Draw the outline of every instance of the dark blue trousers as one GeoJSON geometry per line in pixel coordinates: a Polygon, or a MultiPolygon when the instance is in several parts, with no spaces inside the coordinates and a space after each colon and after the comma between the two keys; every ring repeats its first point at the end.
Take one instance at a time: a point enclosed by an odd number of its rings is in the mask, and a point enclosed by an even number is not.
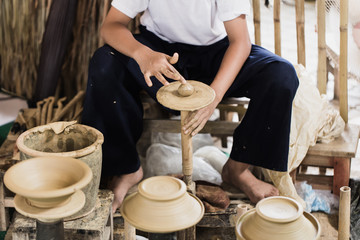
{"type": "MultiPolygon", "coordinates": [[[[251,53],[235,80],[224,97],[249,97],[250,101],[248,109],[242,121],[233,133],[233,145],[230,157],[234,160],[278,171],[286,171],[287,169],[292,102],[298,86],[298,80],[295,70],[289,62],[259,46],[252,45],[251,53]]],[[[103,153],[103,165],[102,172],[103,176],[113,176],[131,173],[139,170],[140,162],[136,148],[136,144],[142,134],[143,118],[143,108],[139,96],[140,90],[145,90],[150,96],[156,100],[156,93],[162,84],[153,77],[153,87],[148,87],[136,61],[118,52],[109,45],[105,45],[96,51],[90,62],[87,88],[82,119],[82,123],[96,128],[104,134],[103,153]]],[[[165,42],[150,32],[141,27],[141,33],[135,36],[137,40],[155,50],[171,55],[175,52],[179,53],[180,58],[175,67],[185,78],[199,81],[209,84],[213,81],[229,43],[227,38],[209,46],[195,46],[184,44],[165,42]]]]}

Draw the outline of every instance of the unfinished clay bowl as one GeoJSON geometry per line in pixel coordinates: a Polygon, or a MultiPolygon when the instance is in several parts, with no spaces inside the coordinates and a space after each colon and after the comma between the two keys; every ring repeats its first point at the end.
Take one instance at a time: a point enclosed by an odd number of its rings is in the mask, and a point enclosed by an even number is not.
{"type": "Polygon", "coordinates": [[[303,209],[301,205],[293,199],[285,197],[278,196],[276,197],[271,197],[261,200],[256,206],[256,208],[247,212],[238,219],[236,226],[236,234],[238,240],[315,240],[320,239],[320,227],[319,223],[315,217],[309,213],[303,211],[303,209]]]}
{"type": "Polygon", "coordinates": [[[4,177],[4,182],[7,188],[13,192],[25,198],[30,205],[39,208],[54,208],[65,204],[69,201],[71,196],[77,191],[85,187],[92,180],[92,172],[88,165],[80,160],[67,157],[38,157],[19,162],[7,170],[4,177]]]}
{"type": "Polygon", "coordinates": [[[23,160],[36,157],[52,157],[56,156],[65,157],[69,157],[79,159],[87,164],[91,168],[93,175],[91,182],[83,189],[86,197],[86,202],[84,207],[76,214],[64,220],[71,220],[88,215],[90,213],[94,210],[98,199],[98,191],[100,183],[102,160],[102,145],[104,138],[101,132],[94,128],[74,122],[62,122],[56,122],[32,128],[21,134],[18,138],[16,144],[20,152],[20,159],[23,160]]]}
{"type": "Polygon", "coordinates": [[[155,176],[147,179],[141,182],[138,187],[138,192],[129,195],[124,201],[120,209],[121,213],[125,220],[136,228],[143,231],[155,233],[163,233],[179,231],[190,227],[198,223],[204,215],[204,207],[201,201],[193,195],[187,192],[185,183],[180,180],[179,179],[167,176],[155,176]]]}
{"type": "Polygon", "coordinates": [[[178,81],[173,82],[160,88],[156,96],[158,101],[164,106],[171,109],[182,111],[192,111],[197,110],[206,106],[213,102],[215,98],[215,91],[209,86],[201,82],[192,80],[187,80],[187,84],[191,84],[194,89],[192,93],[186,96],[182,96],[179,92],[179,87],[181,87],[181,83],[178,81]]]}

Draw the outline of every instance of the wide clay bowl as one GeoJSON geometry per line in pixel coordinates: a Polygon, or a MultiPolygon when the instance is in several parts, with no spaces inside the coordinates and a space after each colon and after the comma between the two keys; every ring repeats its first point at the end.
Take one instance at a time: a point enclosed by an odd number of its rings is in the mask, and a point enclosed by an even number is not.
{"type": "Polygon", "coordinates": [[[204,215],[204,207],[201,201],[193,195],[187,192],[185,183],[178,179],[167,176],[155,176],[147,179],[141,182],[138,187],[138,192],[129,195],[124,201],[120,209],[121,213],[125,220],[136,228],[143,231],[155,233],[163,233],[179,231],[190,227],[198,223],[204,215]]]}
{"type": "Polygon", "coordinates": [[[38,157],[22,161],[14,165],[7,170],[4,177],[4,182],[7,188],[13,192],[26,198],[30,205],[40,208],[50,208],[62,205],[69,201],[70,196],[87,185],[92,180],[92,172],[88,165],[80,160],[67,157],[38,157]]]}
{"type": "Polygon", "coordinates": [[[315,240],[320,239],[320,225],[316,218],[312,215],[310,213],[304,212],[302,206],[294,200],[286,197],[277,196],[275,197],[271,197],[261,200],[256,206],[256,208],[247,212],[238,219],[236,226],[236,234],[238,240],[315,240]]]}

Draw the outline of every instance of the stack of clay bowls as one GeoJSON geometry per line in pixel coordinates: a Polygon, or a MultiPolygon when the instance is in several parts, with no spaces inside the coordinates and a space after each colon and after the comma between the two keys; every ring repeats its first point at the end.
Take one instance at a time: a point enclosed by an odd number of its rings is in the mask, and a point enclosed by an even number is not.
{"type": "Polygon", "coordinates": [[[236,226],[236,235],[238,240],[316,240],[320,239],[320,227],[319,223],[314,216],[309,213],[303,211],[303,207],[299,203],[292,199],[286,197],[282,197],[271,197],[261,200],[256,206],[256,208],[247,212],[238,219],[236,226]]]}
{"type": "Polygon", "coordinates": [[[144,180],[139,184],[137,192],[130,195],[125,199],[120,209],[121,213],[125,220],[136,228],[143,231],[154,233],[163,233],[179,231],[190,227],[198,223],[204,215],[204,207],[202,203],[197,197],[187,192],[185,183],[178,179],[168,176],[156,176],[144,180]]]}
{"type": "Polygon", "coordinates": [[[85,203],[85,196],[81,189],[85,187],[92,180],[92,172],[88,165],[80,160],[67,157],[39,157],[22,161],[14,165],[6,171],[4,178],[4,182],[7,188],[16,194],[14,201],[15,207],[17,211],[26,216],[47,221],[57,220],[71,215],[81,210],[85,203]]]}

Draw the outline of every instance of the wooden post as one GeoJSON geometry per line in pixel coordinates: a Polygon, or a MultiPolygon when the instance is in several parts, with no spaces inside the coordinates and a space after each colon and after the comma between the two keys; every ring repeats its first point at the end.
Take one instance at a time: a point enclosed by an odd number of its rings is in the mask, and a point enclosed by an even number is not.
{"type": "Polygon", "coordinates": [[[348,70],[347,65],[348,65],[347,61],[348,49],[348,0],[341,0],[340,3],[340,55],[339,59],[340,91],[340,96],[339,100],[340,106],[340,115],[347,124],[348,121],[348,107],[347,78],[348,70]]]}
{"type": "Polygon", "coordinates": [[[340,188],[340,196],[339,209],[338,240],[349,240],[350,234],[350,208],[351,192],[351,188],[347,186],[344,186],[340,188]]]}
{"type": "Polygon", "coordinates": [[[136,240],[136,229],[125,220],[124,221],[124,231],[125,229],[124,234],[125,240],[136,240]]]}
{"type": "Polygon", "coordinates": [[[316,1],[317,5],[317,22],[318,44],[318,59],[317,80],[317,86],[319,90],[320,94],[326,94],[327,76],[327,71],[326,66],[327,68],[326,51],[326,47],[325,28],[326,30],[325,21],[325,0],[318,0],[316,1]]]}
{"type": "Polygon", "coordinates": [[[195,240],[196,238],[196,226],[193,226],[184,230],[180,231],[177,232],[177,240],[195,240]]]}
{"type": "Polygon", "coordinates": [[[340,187],[349,185],[350,172],[350,168],[351,164],[350,159],[352,158],[342,158],[336,157],[333,159],[334,163],[334,168],[333,187],[333,194],[339,196],[340,192],[340,187]]]}
{"type": "Polygon", "coordinates": [[[274,36],[275,50],[275,54],[281,56],[281,34],[280,15],[280,0],[274,0],[273,19],[274,17],[274,36]]]}
{"type": "Polygon", "coordinates": [[[304,0],[296,0],[295,2],[296,16],[296,20],[297,40],[297,47],[298,63],[304,65],[302,66],[306,67],[305,54],[305,43],[304,24],[304,0]]]}
{"type": "Polygon", "coordinates": [[[260,7],[260,0],[253,0],[253,14],[254,30],[255,40],[255,44],[261,46],[261,28],[260,23],[261,25],[260,7]]]}
{"type": "MultiPolygon", "coordinates": [[[[189,134],[184,134],[184,132],[182,128],[181,128],[181,137],[182,155],[182,169],[184,176],[184,181],[187,187],[187,190],[194,194],[195,194],[195,186],[193,180],[192,182],[193,164],[193,159],[192,136],[189,134]]],[[[185,124],[185,120],[188,115],[191,112],[187,111],[181,111],[181,127],[183,127],[185,124]]]]}

